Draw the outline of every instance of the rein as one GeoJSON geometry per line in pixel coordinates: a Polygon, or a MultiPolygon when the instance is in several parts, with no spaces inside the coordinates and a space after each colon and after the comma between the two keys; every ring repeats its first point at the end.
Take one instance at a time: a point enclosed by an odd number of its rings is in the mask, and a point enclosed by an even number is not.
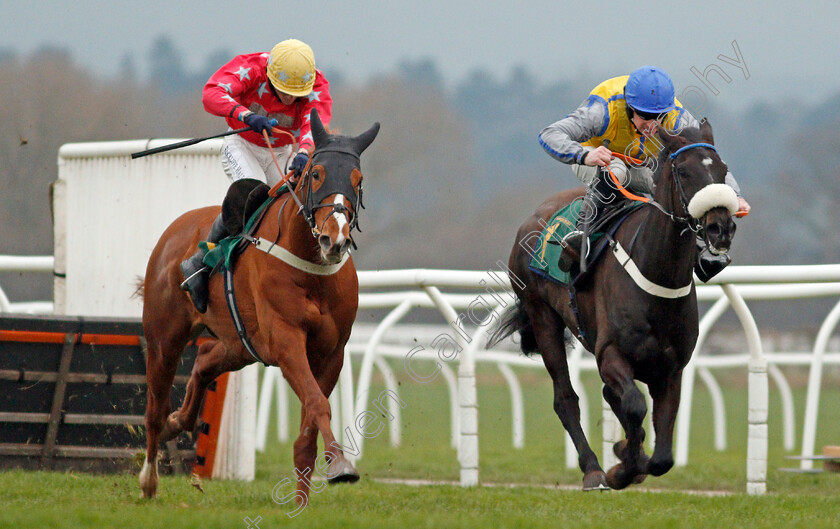
{"type": "MultiPolygon", "coordinates": [[[[267,132],[263,131],[262,133],[265,139],[275,165],[282,178],[282,180],[273,186],[268,193],[272,197],[276,197],[279,190],[283,185],[287,185],[292,196],[299,208],[299,212],[303,214],[310,226],[314,226],[314,220],[310,218],[310,214],[306,211],[304,206],[298,197],[292,185],[291,179],[293,171],[284,174],[281,168],[271,145],[267,132]]],[[[297,149],[297,143],[293,135],[287,131],[279,130],[277,131],[291,137],[293,146],[293,151],[297,149]]],[[[308,172],[311,164],[311,157],[304,168],[304,172],[308,172]]]]}
{"type": "MultiPolygon", "coordinates": [[[[690,214],[683,216],[678,216],[674,213],[670,212],[663,206],[651,198],[636,195],[627,190],[619,181],[613,172],[607,168],[612,181],[623,196],[631,200],[645,203],[653,206],[670,218],[671,222],[686,224],[688,229],[697,234],[700,229],[698,220],[693,218],[690,214]]],[[[671,172],[677,188],[684,211],[688,214],[688,200],[683,189],[682,184],[676,174],[675,163],[677,156],[688,150],[699,147],[708,148],[716,152],[714,145],[707,143],[694,143],[683,147],[674,152],[669,155],[671,162],[671,172]]],[[[616,152],[611,152],[612,156],[631,164],[642,165],[644,161],[616,152]]]]}
{"type": "Polygon", "coordinates": [[[653,206],[665,215],[669,217],[672,222],[679,223],[686,223],[692,231],[696,231],[691,226],[690,217],[680,217],[668,211],[660,204],[651,198],[639,196],[632,193],[622,186],[618,179],[611,170],[607,169],[614,184],[624,197],[630,200],[641,202],[645,204],[653,206]]]}
{"type": "MultiPolygon", "coordinates": [[[[642,272],[628,253],[617,240],[610,237],[609,241],[613,254],[618,262],[625,270],[637,286],[646,293],[657,297],[669,299],[678,299],[689,295],[693,287],[693,279],[689,281],[687,285],[677,288],[670,288],[659,285],[649,280],[642,272]]],[[[689,215],[685,217],[678,217],[653,200],[643,197],[637,197],[623,188],[614,174],[610,170],[610,175],[613,181],[625,197],[655,206],[673,221],[687,224],[687,228],[697,234],[700,229],[699,220],[693,217],[689,212],[688,201],[675,166],[675,160],[679,155],[688,150],[699,147],[709,148],[716,151],[713,145],[705,143],[698,143],[685,146],[670,154],[671,166],[671,175],[674,180],[684,211],[689,215]]],[[[634,163],[643,163],[640,161],[617,153],[613,153],[617,158],[634,163]]]]}
{"type": "MultiPolygon", "coordinates": [[[[273,160],[283,179],[269,190],[269,195],[275,197],[283,184],[288,185],[292,196],[298,207],[298,212],[304,217],[312,232],[313,237],[317,239],[323,230],[323,225],[318,227],[314,217],[316,209],[331,207],[334,213],[346,214],[351,213],[349,220],[350,230],[356,229],[360,231],[358,227],[358,208],[364,208],[362,201],[362,187],[360,182],[358,194],[350,185],[352,193],[342,189],[338,190],[343,196],[347,196],[354,204],[354,211],[350,212],[344,204],[324,204],[316,203],[312,188],[312,179],[311,170],[315,157],[319,154],[326,152],[334,152],[352,156],[357,160],[361,159],[359,154],[347,149],[329,146],[317,149],[313,152],[302,172],[300,183],[307,185],[306,203],[304,204],[293,189],[291,179],[293,172],[283,174],[276,156],[271,146],[267,132],[263,130],[263,135],[266,141],[273,160]]],[[[294,136],[287,132],[281,130],[280,132],[290,136],[294,142],[294,136]]],[[[351,241],[355,250],[357,247],[351,236],[351,241]]]]}

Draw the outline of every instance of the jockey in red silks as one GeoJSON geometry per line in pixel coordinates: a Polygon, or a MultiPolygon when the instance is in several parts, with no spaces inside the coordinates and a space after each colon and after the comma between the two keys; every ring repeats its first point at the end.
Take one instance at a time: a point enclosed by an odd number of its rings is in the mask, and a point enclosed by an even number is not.
{"type": "MultiPolygon", "coordinates": [[[[313,51],[307,44],[295,39],[279,42],[269,53],[239,54],[212,75],[203,88],[203,105],[209,113],[225,118],[231,130],[238,128],[244,123],[251,127],[249,131],[225,137],[221,155],[222,167],[232,182],[245,178],[257,179],[271,186],[282,180],[284,175],[274,163],[271,152],[262,133],[266,131],[280,166],[285,172],[294,171],[296,178],[305,167],[314,146],[309,120],[311,111],[316,108],[324,125],[328,126],[332,113],[332,99],[329,92],[329,82],[320,70],[316,69],[313,51]],[[272,127],[290,133],[272,135],[272,127]],[[293,152],[292,136],[299,145],[298,151],[293,152]]],[[[200,250],[180,265],[185,279],[180,287],[188,291],[198,311],[204,313],[207,307],[209,269],[203,263],[204,252],[200,250]]],[[[228,235],[220,214],[211,227],[207,242],[214,243],[228,235]]]]}

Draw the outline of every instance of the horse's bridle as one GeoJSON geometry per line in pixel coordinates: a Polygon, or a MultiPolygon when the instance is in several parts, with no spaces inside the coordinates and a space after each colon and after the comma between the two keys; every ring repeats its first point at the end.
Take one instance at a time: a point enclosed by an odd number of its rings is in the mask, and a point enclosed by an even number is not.
{"type": "Polygon", "coordinates": [[[672,213],[670,215],[666,212],[673,221],[678,222],[685,223],[692,232],[697,233],[701,232],[700,220],[693,217],[689,212],[689,201],[686,195],[678,172],[676,166],[676,160],[679,155],[693,148],[707,148],[717,153],[715,146],[708,143],[694,143],[683,147],[674,152],[669,155],[671,162],[671,175],[675,182],[678,191],[681,204],[685,216],[679,217],[672,213]]]}
{"type": "MultiPolygon", "coordinates": [[[[322,208],[331,208],[331,214],[336,213],[349,215],[348,221],[351,233],[354,229],[361,231],[358,227],[358,210],[365,207],[362,201],[363,186],[360,180],[357,191],[350,180],[341,178],[331,179],[324,175],[324,180],[321,186],[313,193],[313,168],[315,159],[320,153],[331,152],[351,156],[358,161],[360,158],[359,154],[351,150],[337,146],[328,146],[315,150],[304,171],[301,180],[301,185],[306,185],[306,195],[303,203],[299,203],[300,212],[311,228],[313,236],[317,239],[320,235],[326,222],[330,215],[326,216],[323,224],[318,227],[315,218],[315,210],[322,208]],[[340,194],[348,199],[353,205],[352,211],[342,203],[332,203],[322,204],[323,199],[333,194],[340,194]]],[[[350,239],[354,249],[357,247],[351,235],[350,239]]]]}
{"type": "Polygon", "coordinates": [[[689,201],[681,182],[677,169],[677,156],[691,149],[702,147],[718,152],[714,145],[710,143],[693,143],[680,148],[668,155],[671,160],[671,176],[676,184],[679,193],[680,201],[684,215],[680,216],[669,211],[663,206],[654,200],[647,202],[670,218],[672,222],[679,224],[685,224],[687,229],[695,233],[701,232],[700,219],[693,218],[688,211],[688,205],[689,201]]]}

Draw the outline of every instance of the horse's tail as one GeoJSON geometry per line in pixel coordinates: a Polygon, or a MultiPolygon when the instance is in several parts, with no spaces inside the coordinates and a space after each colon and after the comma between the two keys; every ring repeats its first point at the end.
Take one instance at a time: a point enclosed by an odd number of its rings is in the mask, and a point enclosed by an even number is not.
{"type": "Polygon", "coordinates": [[[532,325],[530,319],[522,309],[520,300],[518,298],[516,303],[505,309],[500,318],[499,322],[489,337],[485,348],[488,349],[496,345],[506,338],[517,332],[520,334],[520,346],[523,353],[528,354],[539,353],[532,325]]]}
{"type": "Polygon", "coordinates": [[[135,282],[136,288],[134,292],[131,296],[131,298],[139,298],[142,300],[144,299],[145,289],[145,282],[144,278],[137,276],[135,282]]]}

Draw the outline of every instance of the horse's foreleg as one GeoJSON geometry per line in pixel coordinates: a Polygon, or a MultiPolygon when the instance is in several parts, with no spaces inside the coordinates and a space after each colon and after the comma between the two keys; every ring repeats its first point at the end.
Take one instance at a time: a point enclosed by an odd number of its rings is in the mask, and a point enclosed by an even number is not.
{"type": "Polygon", "coordinates": [[[540,311],[531,311],[532,324],[536,340],[544,363],[553,381],[554,393],[554,410],[572,440],[579,455],[579,467],[584,474],[583,483],[583,490],[607,489],[606,476],[587,440],[580,421],[579,398],[572,386],[570,378],[563,334],[564,326],[553,313],[547,313],[547,307],[540,311]]]}
{"type": "MultiPolygon", "coordinates": [[[[613,446],[613,451],[616,457],[623,463],[636,457],[638,462],[637,465],[641,470],[632,478],[632,483],[637,484],[642,483],[647,476],[645,470],[649,457],[645,454],[643,443],[646,437],[646,433],[643,427],[639,427],[639,442],[638,449],[632,450],[629,440],[630,434],[623,440],[616,442],[613,446]]],[[[603,386],[603,396],[614,412],[625,432],[629,432],[634,426],[632,422],[628,420],[625,410],[622,406],[621,397],[617,395],[608,385],[603,386]]]]}
{"type": "MultiPolygon", "coordinates": [[[[310,367],[318,383],[321,390],[326,397],[330,396],[338,380],[344,362],[344,349],[343,345],[329,356],[316,363],[310,361],[310,367]]],[[[337,448],[341,449],[335,439],[329,442],[325,441],[325,456],[329,463],[325,478],[331,483],[345,482],[352,483],[359,480],[359,474],[351,463],[344,457],[342,451],[342,457],[334,457],[337,448]]],[[[332,435],[329,419],[323,424],[324,417],[320,417],[317,425],[320,432],[328,431],[332,435]]],[[[312,450],[317,451],[317,443],[313,442],[312,450]]]]}
{"type": "Polygon", "coordinates": [[[346,460],[340,445],[336,441],[330,426],[331,411],[328,400],[312,372],[307,357],[305,346],[305,335],[296,329],[281,332],[279,323],[272,326],[271,351],[283,351],[274,357],[284,376],[301,402],[301,421],[300,434],[294,444],[294,459],[297,478],[297,501],[304,505],[308,500],[317,449],[317,434],[321,432],[325,447],[333,456],[331,466],[344,463],[351,465],[346,460]]]}
{"type": "Polygon", "coordinates": [[[644,397],[635,384],[632,369],[624,358],[614,346],[608,346],[601,354],[599,361],[599,371],[605,384],[603,392],[604,397],[618,418],[626,433],[626,440],[615,447],[618,457],[623,461],[609,470],[607,480],[611,488],[618,489],[624,488],[634,482],[642,482],[647,459],[642,450],[642,445],[645,435],[642,425],[647,409],[644,397]]]}
{"type": "Polygon", "coordinates": [[[653,402],[653,414],[652,418],[654,430],[656,435],[654,452],[647,466],[647,472],[652,475],[659,476],[671,469],[674,463],[672,448],[674,426],[680,400],[682,370],[666,379],[649,385],[649,388],[653,402]]]}

